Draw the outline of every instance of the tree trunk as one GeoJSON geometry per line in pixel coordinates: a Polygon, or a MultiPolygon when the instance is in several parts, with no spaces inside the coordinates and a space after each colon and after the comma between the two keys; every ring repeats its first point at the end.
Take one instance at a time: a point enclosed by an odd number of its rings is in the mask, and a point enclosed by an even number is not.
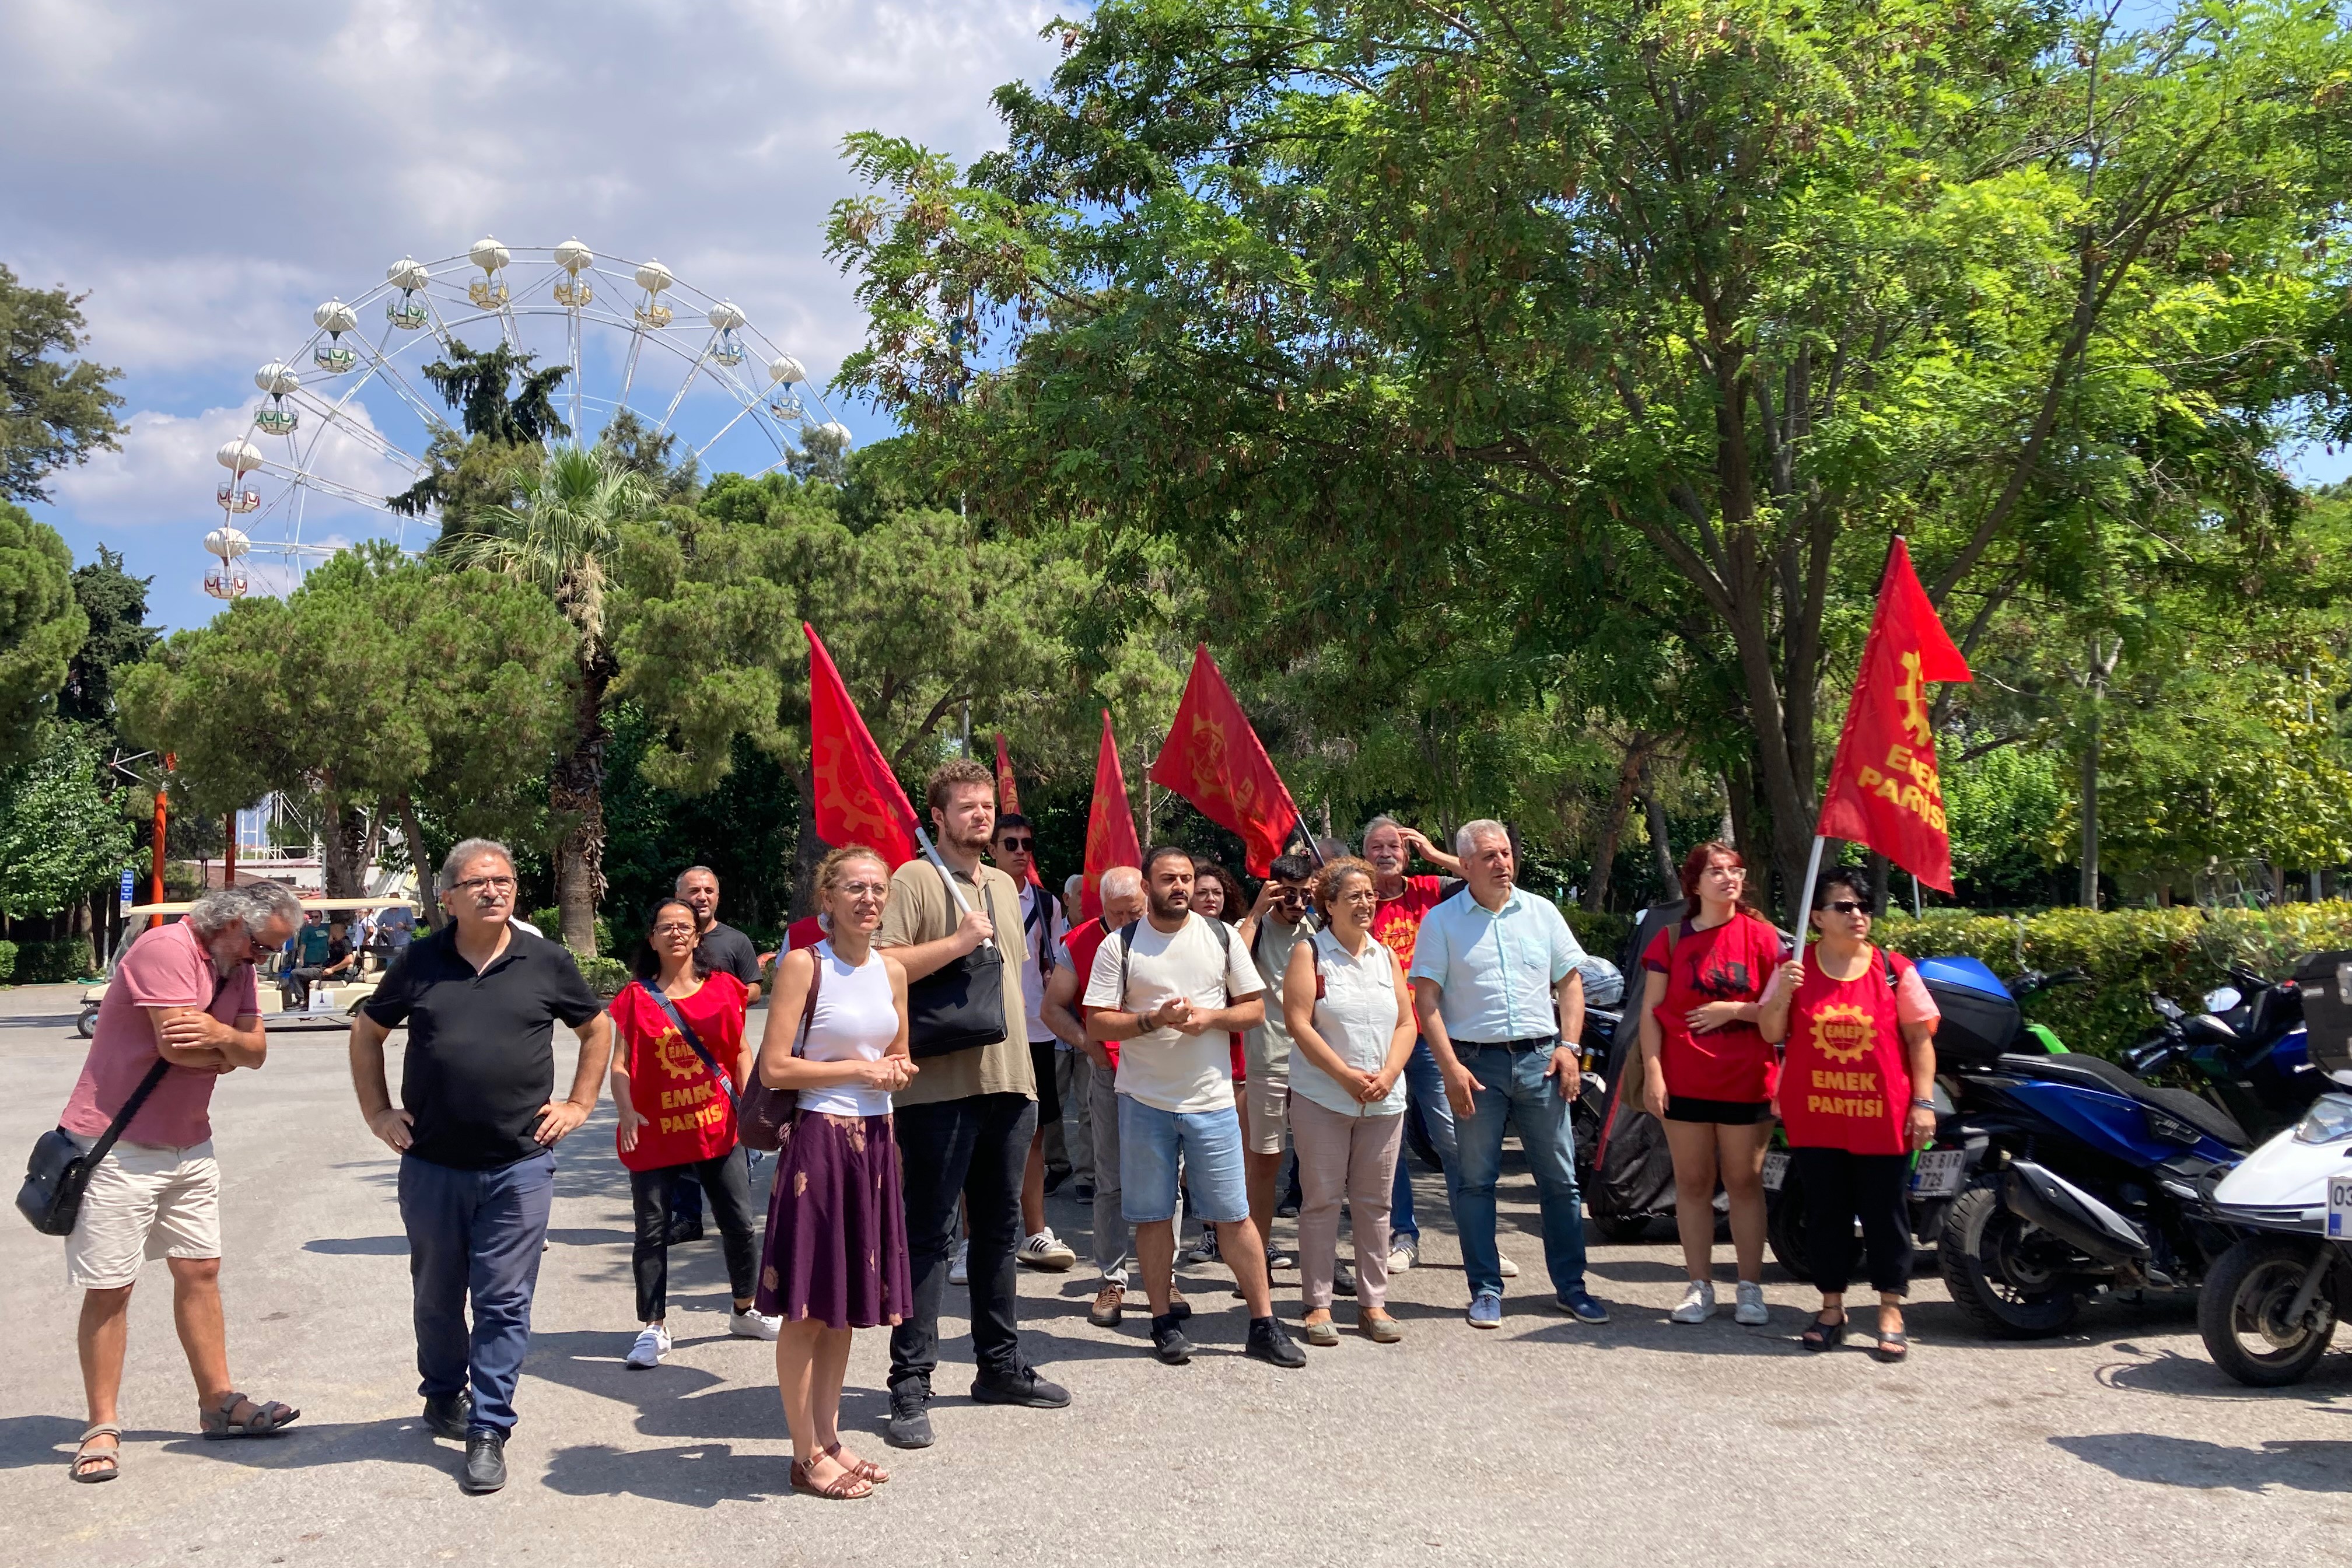
{"type": "Polygon", "coordinates": [[[436,885],[436,871],[430,862],[421,827],[411,795],[404,792],[394,802],[409,858],[415,871],[421,909],[429,930],[438,931],[445,922],[446,917],[438,901],[436,885]]]}
{"type": "Polygon", "coordinates": [[[1683,898],[1678,871],[1669,836],[1670,831],[1664,810],[1654,792],[1643,795],[1646,822],[1662,883],[1661,901],[1671,902],[1683,898]]]}
{"type": "Polygon", "coordinates": [[[365,828],[361,811],[329,790],[321,794],[322,818],[320,835],[326,897],[346,899],[364,896],[362,855],[365,828]]]}
{"type": "Polygon", "coordinates": [[[798,805],[792,916],[802,919],[815,911],[815,872],[828,847],[818,836],[814,809],[815,786],[812,770],[803,767],[793,772],[798,805]]]}
{"type": "Polygon", "coordinates": [[[1613,868],[1626,818],[1648,758],[1652,739],[1637,731],[1627,745],[1620,772],[1595,849],[1592,874],[1583,900],[1583,907],[1589,910],[1604,910],[1613,868]]]}
{"type": "Polygon", "coordinates": [[[551,807],[560,829],[556,858],[557,896],[562,941],[576,952],[590,957],[596,953],[594,921],[606,885],[601,866],[605,841],[602,795],[604,753],[610,737],[602,705],[614,671],[601,659],[583,669],[577,701],[574,744],[555,768],[551,780],[551,807]]]}
{"type": "Polygon", "coordinates": [[[1867,864],[1874,889],[1873,904],[1874,918],[1884,919],[1889,903],[1889,888],[1893,868],[1891,863],[1885,855],[1874,850],[1870,852],[1867,864]]]}
{"type": "Polygon", "coordinates": [[[2081,827],[2078,901],[2084,908],[2095,910],[2099,907],[2098,771],[2100,747],[2101,709],[2105,681],[2100,672],[2095,641],[2091,673],[2092,691],[2080,763],[2079,780],[2081,827]]]}

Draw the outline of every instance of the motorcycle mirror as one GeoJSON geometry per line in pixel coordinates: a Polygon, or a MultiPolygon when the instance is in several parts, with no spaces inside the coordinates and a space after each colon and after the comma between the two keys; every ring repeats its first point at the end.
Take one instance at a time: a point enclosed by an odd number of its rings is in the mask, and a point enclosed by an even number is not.
{"type": "Polygon", "coordinates": [[[2153,1010],[2160,1016],[2170,1022],[2179,1023],[2186,1016],[2180,1007],[2161,994],[2152,994],[2150,1000],[2153,1010]]]}
{"type": "Polygon", "coordinates": [[[2240,990],[2233,986],[2225,985],[2208,992],[2203,998],[2205,1012],[2215,1014],[2225,1013],[2240,1005],[2244,999],[2240,990]]]}

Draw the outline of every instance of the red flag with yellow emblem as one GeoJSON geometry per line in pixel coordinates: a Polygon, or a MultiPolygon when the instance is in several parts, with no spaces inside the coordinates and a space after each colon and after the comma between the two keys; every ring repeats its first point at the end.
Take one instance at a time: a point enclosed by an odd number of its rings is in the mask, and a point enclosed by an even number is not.
{"type": "MultiPolygon", "coordinates": [[[[1000,816],[1018,814],[1020,810],[1018,790],[1009,756],[1009,750],[1004,733],[998,731],[994,736],[1000,816]]],[[[1028,879],[1032,886],[1044,886],[1034,852],[1029,862],[1028,879]]],[[[1034,832],[1033,824],[1032,836],[1034,840],[1034,832]]]]}
{"type": "Polygon", "coordinates": [[[918,855],[917,819],[908,798],[854,705],[835,665],[814,627],[803,623],[810,649],[810,734],[817,836],[830,846],[863,845],[879,852],[894,870],[918,855]]]}
{"type": "Polygon", "coordinates": [[[1081,903],[1077,920],[1098,918],[1103,910],[1099,879],[1108,868],[1124,866],[1140,869],[1141,853],[1108,712],[1106,709],[1086,842],[1081,903]]]}
{"type": "Polygon", "coordinates": [[[1197,647],[1194,665],[1167,739],[1150,773],[1151,780],[1185,797],[1205,816],[1240,836],[1245,847],[1245,864],[1250,875],[1264,878],[1300,822],[1299,812],[1203,643],[1197,647]]]}
{"type": "Polygon", "coordinates": [[[1972,674],[1915,574],[1905,540],[1897,537],[1890,549],[1874,616],[1822,805],[1817,834],[1862,843],[1915,875],[1922,884],[1948,893],[1952,890],[1948,835],[1929,719],[1927,683],[1935,681],[1969,681],[1972,674]]]}

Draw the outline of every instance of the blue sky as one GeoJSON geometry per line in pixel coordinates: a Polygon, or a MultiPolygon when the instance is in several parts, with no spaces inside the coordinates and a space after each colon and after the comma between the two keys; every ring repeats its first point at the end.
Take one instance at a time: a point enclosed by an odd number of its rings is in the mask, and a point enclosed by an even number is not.
{"type": "MultiPolygon", "coordinates": [[[[846,282],[819,252],[828,207],[856,190],[837,153],[845,132],[871,127],[908,135],[965,159],[1000,142],[987,93],[1003,80],[1042,74],[1056,55],[1038,33],[1061,7],[1019,0],[575,0],[560,6],[386,0],[199,5],[111,0],[11,0],[0,12],[9,87],[0,97],[0,258],[27,283],[87,290],[93,358],[123,370],[125,449],[57,477],[55,504],[37,509],[86,561],[103,542],[153,578],[152,615],[169,627],[200,624],[220,607],[201,593],[203,534],[217,523],[215,448],[244,434],[256,404],[255,368],[303,348],[319,302],[379,289],[393,260],[458,256],[487,232],[520,249],[578,237],[602,255],[661,259],[685,283],[733,301],[822,386],[863,332],[846,282]]],[[[370,449],[364,428],[331,465],[361,489],[403,473],[370,449]]],[[[306,537],[331,540],[376,531],[377,514],[326,505],[306,520],[306,537]]],[[[367,422],[408,451],[421,426],[392,398],[362,394],[367,422]]],[[[832,410],[860,440],[888,433],[886,420],[835,398],[832,410]]],[[[689,405],[679,424],[699,441],[719,417],[689,405]]],[[[591,390],[619,373],[592,347],[591,390]]],[[[379,307],[362,333],[382,336],[379,307]]]]}

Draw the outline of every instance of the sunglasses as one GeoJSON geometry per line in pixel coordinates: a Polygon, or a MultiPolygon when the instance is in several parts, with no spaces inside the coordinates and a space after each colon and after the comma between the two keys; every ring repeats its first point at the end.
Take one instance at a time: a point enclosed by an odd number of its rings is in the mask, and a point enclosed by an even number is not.
{"type": "Polygon", "coordinates": [[[1000,848],[1006,853],[1029,853],[1034,847],[1034,837],[1007,837],[1000,840],[1000,848]]]}
{"type": "Polygon", "coordinates": [[[1822,907],[1829,911],[1843,915],[1850,915],[1868,912],[1868,908],[1864,903],[1851,900],[1839,900],[1825,903],[1822,907]]]}

